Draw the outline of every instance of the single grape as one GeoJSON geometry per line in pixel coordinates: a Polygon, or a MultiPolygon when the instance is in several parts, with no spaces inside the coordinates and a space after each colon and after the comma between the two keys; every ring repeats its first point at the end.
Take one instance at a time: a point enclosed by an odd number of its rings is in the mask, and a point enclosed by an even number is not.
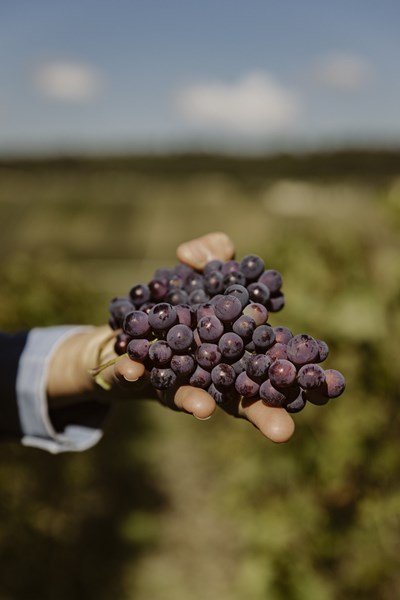
{"type": "Polygon", "coordinates": [[[214,305],[210,302],[206,302],[204,303],[199,305],[197,309],[196,310],[196,320],[199,321],[202,317],[207,316],[215,316],[215,309],[214,305]]]}
{"type": "Polygon", "coordinates": [[[285,298],[283,294],[279,294],[275,296],[270,296],[266,304],[269,311],[272,312],[278,312],[284,307],[285,303],[285,298]]]}
{"type": "Polygon", "coordinates": [[[257,326],[261,325],[266,323],[268,318],[268,312],[265,306],[259,303],[249,303],[243,310],[243,314],[249,316],[255,320],[257,326]]]}
{"type": "Polygon", "coordinates": [[[260,276],[258,280],[269,288],[271,295],[276,295],[280,290],[282,286],[282,277],[280,273],[275,270],[270,269],[264,271],[260,276]]]}
{"type": "Polygon", "coordinates": [[[214,295],[223,291],[225,286],[224,287],[223,277],[224,277],[220,271],[212,271],[206,275],[205,274],[204,281],[204,288],[207,293],[211,295],[214,295]]]}
{"type": "Polygon", "coordinates": [[[193,268],[190,266],[186,264],[182,263],[178,263],[174,268],[173,270],[175,274],[179,276],[184,281],[195,272],[193,268]]]}
{"type": "Polygon", "coordinates": [[[187,377],[193,373],[196,367],[194,357],[188,354],[176,354],[172,356],[170,364],[171,369],[180,377],[187,377]]]}
{"type": "Polygon", "coordinates": [[[203,269],[203,272],[204,276],[207,276],[213,272],[217,271],[220,272],[223,266],[223,261],[218,259],[214,259],[208,262],[207,262],[203,269]]]}
{"type": "Polygon", "coordinates": [[[251,302],[259,303],[266,306],[268,299],[269,301],[270,293],[268,287],[263,284],[259,282],[254,282],[247,285],[247,290],[249,294],[249,298],[251,302]]]}
{"type": "Polygon", "coordinates": [[[155,304],[154,302],[147,302],[141,305],[140,304],[139,310],[148,314],[155,304]]]}
{"type": "Polygon", "coordinates": [[[227,295],[231,295],[236,296],[240,301],[243,309],[248,303],[249,301],[249,293],[246,288],[242,285],[238,284],[233,284],[228,286],[225,290],[224,294],[227,295]]]}
{"type": "Polygon", "coordinates": [[[223,278],[223,281],[225,288],[231,285],[238,284],[244,286],[246,285],[246,279],[244,274],[240,271],[233,271],[233,270],[226,273],[223,278]]]}
{"type": "Polygon", "coordinates": [[[202,275],[198,273],[194,272],[193,272],[185,279],[184,286],[185,291],[189,294],[195,290],[198,289],[204,289],[204,281],[202,275]]]}
{"type": "Polygon", "coordinates": [[[207,391],[215,401],[217,405],[219,405],[223,407],[239,400],[235,390],[229,389],[223,392],[217,389],[215,385],[212,382],[207,391]]]}
{"type": "Polygon", "coordinates": [[[252,355],[248,352],[245,352],[239,360],[231,364],[231,365],[234,369],[237,375],[244,371],[246,371],[247,365],[249,360],[252,355]]]}
{"type": "Polygon", "coordinates": [[[211,371],[213,367],[217,365],[221,361],[222,355],[220,350],[217,344],[209,343],[203,343],[197,348],[195,356],[198,364],[205,369],[211,371]]]}
{"type": "Polygon", "coordinates": [[[121,356],[127,352],[127,347],[132,338],[127,334],[123,332],[122,332],[117,335],[114,345],[114,349],[115,353],[121,356]]]}
{"type": "Polygon", "coordinates": [[[248,255],[243,258],[240,262],[240,270],[244,275],[246,279],[247,283],[252,282],[257,280],[264,270],[264,262],[259,256],[255,255],[248,255]]]}
{"type": "Polygon", "coordinates": [[[137,284],[130,289],[129,295],[131,300],[133,304],[137,307],[146,302],[150,300],[151,294],[150,290],[147,284],[137,284]]]}
{"type": "Polygon", "coordinates": [[[209,370],[206,370],[197,364],[195,369],[189,380],[189,384],[195,387],[198,387],[204,389],[208,389],[211,383],[211,375],[209,370]]]}
{"type": "Polygon", "coordinates": [[[311,364],[306,364],[301,367],[298,372],[297,377],[298,384],[305,390],[309,390],[319,388],[325,383],[326,379],[324,369],[317,364],[313,363],[309,363],[311,364]]]}
{"type": "Polygon", "coordinates": [[[287,344],[289,340],[293,337],[293,333],[287,327],[281,326],[277,326],[273,328],[275,333],[275,338],[277,343],[287,344]]]}
{"type": "Polygon", "coordinates": [[[279,359],[287,359],[287,348],[286,344],[281,343],[277,342],[279,343],[276,343],[267,350],[266,354],[270,357],[271,361],[279,359]]]}
{"type": "Polygon", "coordinates": [[[214,315],[202,317],[198,322],[197,326],[197,330],[200,338],[203,342],[217,342],[224,333],[224,327],[221,321],[214,315]]]}
{"type": "Polygon", "coordinates": [[[346,384],[345,379],[342,373],[337,370],[333,369],[325,369],[326,384],[325,382],[326,390],[326,395],[330,398],[336,398],[344,392],[346,384]]]}
{"type": "Polygon", "coordinates": [[[156,389],[161,390],[166,390],[172,388],[175,384],[177,380],[177,376],[171,368],[165,368],[153,367],[150,372],[150,382],[152,386],[156,389]]]}
{"type": "Polygon", "coordinates": [[[282,359],[278,359],[273,361],[269,368],[269,378],[273,386],[277,388],[286,388],[290,386],[295,382],[297,373],[296,368],[294,364],[288,360],[282,359]]]}
{"type": "Polygon", "coordinates": [[[192,329],[188,326],[183,324],[178,324],[173,326],[168,330],[166,338],[167,341],[173,351],[178,353],[183,352],[189,349],[193,342],[193,333],[192,329]]]}
{"type": "Polygon", "coordinates": [[[176,323],[178,319],[176,310],[171,304],[167,303],[157,303],[151,310],[148,316],[149,323],[151,327],[154,331],[161,332],[166,331],[176,323]]]}
{"type": "Polygon", "coordinates": [[[260,383],[268,378],[268,371],[271,364],[271,359],[265,354],[256,354],[250,356],[247,362],[246,372],[248,376],[256,382],[260,383]]]}
{"type": "Polygon", "coordinates": [[[309,363],[313,363],[318,358],[319,352],[319,347],[316,340],[312,337],[306,334],[297,334],[287,342],[287,353],[288,359],[298,366],[300,366],[309,363]]]}
{"type": "Polygon", "coordinates": [[[243,340],[246,343],[252,340],[252,335],[256,328],[256,323],[253,318],[246,315],[241,315],[232,325],[233,332],[240,336],[243,340]]]}
{"type": "Polygon", "coordinates": [[[168,289],[169,291],[177,289],[182,289],[184,285],[184,281],[182,277],[174,271],[172,275],[169,279],[168,282],[168,289]]]}
{"type": "Polygon", "coordinates": [[[224,363],[220,363],[214,367],[211,372],[211,378],[213,383],[218,390],[223,391],[230,387],[234,384],[236,378],[236,374],[232,366],[228,364],[224,363]]]}
{"type": "Polygon", "coordinates": [[[111,300],[109,307],[109,311],[111,316],[111,325],[113,329],[117,329],[122,327],[125,316],[130,312],[132,312],[135,308],[132,302],[126,297],[116,297],[111,300]]]}
{"type": "Polygon", "coordinates": [[[189,304],[183,303],[184,304],[179,304],[175,306],[175,308],[179,324],[180,323],[191,327],[193,321],[192,312],[191,308],[189,304]]]}
{"type": "Polygon", "coordinates": [[[242,310],[241,302],[237,297],[230,295],[225,295],[219,299],[215,305],[215,314],[222,322],[226,323],[230,323],[236,320],[239,315],[241,314],[242,310]]]}
{"type": "Polygon", "coordinates": [[[186,291],[182,289],[176,288],[177,289],[173,289],[168,292],[165,299],[167,303],[174,305],[185,304],[187,303],[189,299],[189,295],[186,291]]]}
{"type": "Polygon", "coordinates": [[[194,304],[201,304],[207,302],[210,298],[210,297],[203,288],[199,288],[195,289],[191,292],[189,294],[188,302],[193,305],[194,304]]]}
{"type": "Polygon", "coordinates": [[[160,268],[155,271],[153,278],[154,279],[161,281],[163,283],[168,287],[168,282],[169,280],[174,274],[173,270],[169,268],[160,268]]]}
{"type": "Polygon", "coordinates": [[[159,302],[164,299],[168,291],[168,285],[162,281],[157,279],[154,279],[149,282],[148,286],[151,294],[151,299],[156,302],[159,302]]]}
{"type": "Polygon", "coordinates": [[[244,351],[244,342],[240,336],[233,332],[227,332],[222,335],[218,342],[218,346],[221,352],[223,358],[227,361],[232,362],[236,361],[243,355],[244,351]]]}
{"type": "Polygon", "coordinates": [[[268,325],[259,325],[254,331],[252,337],[256,350],[260,353],[264,352],[271,347],[275,340],[275,335],[272,327],[268,325]]]}
{"type": "Polygon", "coordinates": [[[224,262],[221,268],[221,272],[225,275],[233,271],[236,272],[240,271],[240,267],[238,261],[232,259],[224,262]]]}
{"type": "Polygon", "coordinates": [[[286,396],[283,390],[278,390],[274,387],[269,378],[260,385],[259,391],[259,395],[263,402],[269,406],[274,407],[282,407],[286,402],[286,396]]]}
{"type": "Polygon", "coordinates": [[[323,362],[328,357],[329,353],[329,348],[325,341],[321,340],[316,340],[318,345],[319,352],[318,354],[318,358],[317,362],[323,362]]]}
{"type": "Polygon", "coordinates": [[[151,327],[149,321],[149,316],[145,311],[134,310],[126,315],[123,324],[123,328],[124,332],[133,338],[143,338],[149,335],[151,331],[151,327]]]}
{"type": "Polygon", "coordinates": [[[127,349],[127,353],[129,357],[133,360],[139,362],[144,363],[148,355],[149,350],[150,346],[150,342],[146,339],[132,339],[128,344],[127,349]]]}
{"type": "Polygon", "coordinates": [[[150,344],[148,355],[154,366],[160,367],[164,367],[169,365],[172,357],[172,349],[166,341],[162,340],[158,340],[150,344]]]}
{"type": "Polygon", "coordinates": [[[307,397],[305,392],[301,389],[297,387],[293,387],[295,388],[291,388],[286,400],[284,407],[288,413],[297,413],[304,409],[307,401],[307,397]]]}
{"type": "Polygon", "coordinates": [[[259,384],[250,378],[244,370],[237,377],[235,383],[235,388],[238,393],[245,398],[249,398],[256,397],[259,392],[259,384]]]}

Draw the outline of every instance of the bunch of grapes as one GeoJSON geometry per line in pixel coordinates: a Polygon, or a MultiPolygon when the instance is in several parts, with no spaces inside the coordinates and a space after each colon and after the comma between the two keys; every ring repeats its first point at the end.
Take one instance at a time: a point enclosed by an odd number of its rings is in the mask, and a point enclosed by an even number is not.
{"type": "Polygon", "coordinates": [[[158,390],[166,391],[184,384],[205,389],[222,407],[238,400],[242,397],[246,399],[259,398],[268,406],[281,407],[292,413],[301,411],[308,400],[316,404],[323,404],[344,392],[345,382],[343,375],[335,369],[324,369],[319,365],[327,358],[329,350],[326,343],[307,334],[294,335],[286,326],[271,326],[268,321],[269,313],[278,312],[283,308],[285,300],[282,290],[282,277],[278,271],[265,268],[263,259],[255,255],[248,255],[240,261],[210,261],[201,273],[182,263],[171,269],[158,269],[148,284],[134,284],[127,297],[115,297],[110,304],[110,327],[116,331],[115,351],[120,355],[127,353],[132,360],[142,362],[149,372],[151,385],[158,390]]]}

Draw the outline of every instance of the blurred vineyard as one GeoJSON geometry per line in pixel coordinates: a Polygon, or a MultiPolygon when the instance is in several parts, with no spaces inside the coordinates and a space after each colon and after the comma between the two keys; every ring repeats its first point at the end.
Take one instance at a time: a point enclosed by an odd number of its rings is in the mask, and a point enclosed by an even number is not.
{"type": "Polygon", "coordinates": [[[167,600],[391,600],[400,597],[400,158],[399,152],[342,153],[252,158],[189,156],[0,161],[1,282],[0,326],[5,330],[65,323],[105,323],[109,298],[127,292],[132,284],[150,279],[155,268],[174,264],[176,244],[209,231],[223,230],[235,240],[238,258],[252,252],[263,256],[267,266],[282,271],[287,306],[270,321],[326,340],[332,351],[325,365],[343,371],[349,384],[345,395],[323,407],[309,405],[296,417],[297,431],[288,445],[272,445],[248,424],[219,412],[205,423],[146,402],[116,405],[101,443],[85,453],[55,456],[9,443],[2,444],[0,466],[0,600],[66,599],[167,600]]]}

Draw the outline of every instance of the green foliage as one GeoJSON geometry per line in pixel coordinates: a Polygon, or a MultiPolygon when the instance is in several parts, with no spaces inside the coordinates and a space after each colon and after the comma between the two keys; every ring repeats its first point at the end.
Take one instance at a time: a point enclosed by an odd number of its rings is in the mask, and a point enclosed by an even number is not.
{"type": "Polygon", "coordinates": [[[343,371],[348,382],[346,394],[322,407],[309,405],[296,418],[297,432],[286,446],[269,444],[252,427],[221,412],[203,423],[147,402],[115,406],[102,441],[87,453],[56,456],[3,443],[0,467],[0,600],[22,600],[28,597],[157,600],[181,599],[260,600],[390,600],[400,595],[400,449],[400,345],[400,244],[399,179],[392,156],[370,153],[363,157],[342,153],[337,161],[331,156],[268,160],[178,157],[42,163],[9,163],[0,170],[0,220],[7,224],[2,239],[0,326],[7,329],[67,323],[105,323],[109,298],[127,292],[131,285],[150,278],[156,267],[174,263],[174,248],[179,242],[212,230],[224,230],[234,238],[239,258],[250,251],[264,256],[267,265],[282,271],[287,306],[270,321],[325,339],[332,350],[326,365],[343,371]]]}

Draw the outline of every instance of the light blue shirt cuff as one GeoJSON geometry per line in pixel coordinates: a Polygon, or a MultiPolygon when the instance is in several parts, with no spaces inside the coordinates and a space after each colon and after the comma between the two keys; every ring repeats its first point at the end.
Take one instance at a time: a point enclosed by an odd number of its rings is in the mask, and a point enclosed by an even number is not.
{"type": "Polygon", "coordinates": [[[58,327],[36,328],[29,332],[26,344],[20,358],[16,384],[17,401],[21,426],[24,435],[21,441],[23,445],[42,449],[54,454],[65,452],[74,452],[89,449],[99,441],[103,433],[101,429],[96,429],[74,423],[66,427],[62,433],[56,432],[49,417],[46,390],[47,373],[50,360],[57,347],[69,336],[83,330],[88,330],[88,327],[70,326],[56,326],[58,327]]]}

